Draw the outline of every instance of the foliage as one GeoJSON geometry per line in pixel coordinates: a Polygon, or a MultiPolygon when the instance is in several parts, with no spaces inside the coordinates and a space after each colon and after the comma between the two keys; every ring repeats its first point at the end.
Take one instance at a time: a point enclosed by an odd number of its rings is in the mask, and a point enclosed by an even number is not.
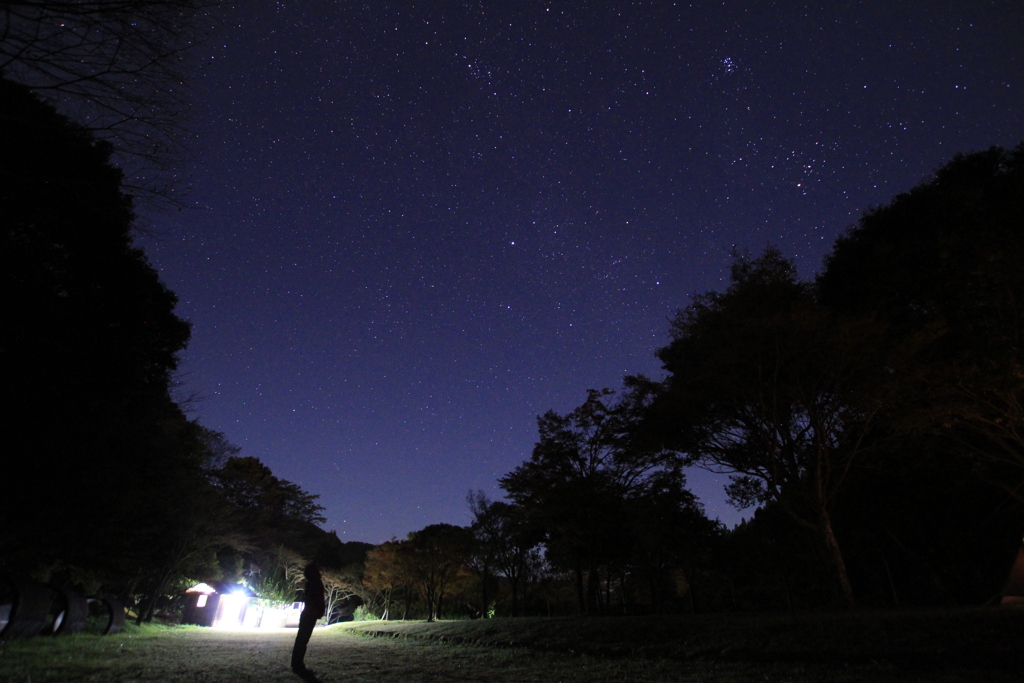
{"type": "Polygon", "coordinates": [[[325,589],[325,615],[328,623],[334,623],[337,619],[337,614],[344,608],[349,608],[353,611],[366,602],[368,595],[362,584],[363,579],[365,556],[362,561],[338,568],[330,568],[323,571],[322,577],[325,589]]]}
{"type": "Polygon", "coordinates": [[[0,80],[0,211],[5,217],[0,234],[0,292],[5,320],[0,337],[0,369],[6,382],[2,408],[8,452],[12,454],[5,477],[15,483],[0,518],[0,557],[23,568],[56,559],[55,553],[112,581],[128,581],[137,554],[149,552],[166,529],[167,501],[187,494],[207,454],[169,394],[170,376],[189,337],[189,326],[174,314],[176,299],[132,242],[132,200],[121,189],[122,174],[110,164],[111,148],[34,98],[24,87],[0,80]]]}
{"type": "Polygon", "coordinates": [[[406,542],[398,546],[398,560],[408,580],[419,592],[426,606],[428,622],[440,618],[445,594],[466,563],[471,549],[472,535],[468,529],[447,524],[433,524],[410,534],[406,542]]]}
{"type": "Polygon", "coordinates": [[[499,481],[522,512],[510,516],[511,521],[526,515],[518,533],[541,533],[549,561],[554,567],[574,573],[580,612],[590,613],[608,611],[613,573],[623,582],[626,569],[651,558],[640,549],[643,528],[661,514],[663,505],[674,511],[686,511],[684,524],[705,518],[695,498],[685,488],[682,457],[647,438],[637,429],[655,394],[656,385],[642,378],[627,378],[626,391],[616,400],[611,390],[589,391],[587,402],[564,416],[551,411],[538,418],[540,438],[530,459],[499,481]],[[602,572],[605,583],[602,597],[602,572]]]}
{"type": "Polygon", "coordinates": [[[1024,313],[1019,305],[1024,298],[1024,179],[1024,143],[1009,152],[999,148],[955,157],[927,181],[869,213],[835,245],[818,280],[824,302],[839,310],[871,313],[891,325],[889,347],[894,352],[910,348],[900,420],[893,428],[938,443],[955,441],[962,452],[969,455],[993,483],[1024,501],[1024,313]]]}
{"type": "Polygon", "coordinates": [[[306,563],[304,558],[291,549],[281,546],[270,552],[263,551],[250,561],[244,575],[247,584],[259,598],[277,603],[290,603],[296,601],[299,588],[303,578],[303,568],[306,563]]]}
{"type": "Polygon", "coordinates": [[[213,479],[226,500],[235,507],[253,514],[259,518],[260,523],[285,517],[314,524],[322,523],[327,520],[323,515],[324,507],[316,503],[317,495],[308,493],[295,484],[278,478],[255,457],[230,456],[222,467],[212,472],[213,479]]]}
{"type": "MultiPolygon", "coordinates": [[[[158,602],[186,576],[217,579],[227,571],[239,579],[246,566],[270,566],[281,549],[302,558],[323,556],[328,564],[345,555],[338,538],[315,527],[324,520],[317,497],[274,475],[255,459],[241,458],[224,437],[189,419],[171,397],[171,379],[190,334],[189,325],[174,314],[177,300],[133,242],[134,202],[124,189],[124,174],[110,162],[114,146],[59,114],[23,86],[0,79],[0,214],[0,296],[5,321],[0,331],[0,374],[4,376],[3,421],[10,459],[5,465],[5,480],[12,482],[0,515],[0,569],[20,575],[30,574],[61,586],[115,593],[136,609],[140,620],[152,618],[158,602]]],[[[158,40],[153,24],[131,12],[167,12],[199,7],[199,3],[149,2],[6,3],[0,16],[7,24],[0,53],[8,58],[7,73],[24,76],[30,60],[77,58],[66,73],[97,66],[74,51],[83,48],[96,58],[105,48],[89,41],[110,39],[101,32],[117,23],[124,31],[150,32],[142,38],[158,40]],[[32,35],[39,41],[13,54],[11,45],[32,35]],[[52,23],[60,12],[73,14],[61,28],[52,23]],[[60,41],[78,35],[82,41],[70,46],[60,41]],[[37,20],[38,33],[25,27],[37,20]]],[[[134,48],[125,43],[118,59],[134,48]]]]}
{"type": "Polygon", "coordinates": [[[1024,323],[1019,303],[1024,299],[1024,146],[1009,151],[998,148],[955,157],[929,179],[865,215],[834,247],[817,282],[823,304],[846,314],[869,315],[886,324],[885,361],[900,384],[899,401],[885,417],[884,426],[892,435],[873,469],[859,474],[857,485],[845,502],[848,534],[861,549],[857,571],[873,589],[872,599],[892,605],[986,600],[997,593],[1017,547],[1024,518],[1024,358],[1021,345],[1024,323]]]}
{"type": "Polygon", "coordinates": [[[372,608],[364,604],[357,606],[353,613],[353,621],[359,622],[362,621],[376,621],[382,619],[378,614],[374,612],[372,608]]]}
{"type": "Polygon", "coordinates": [[[497,526],[495,517],[491,512],[493,502],[481,491],[467,493],[467,503],[474,520],[470,527],[471,535],[467,557],[467,565],[477,576],[481,591],[481,595],[478,611],[478,615],[485,616],[492,611],[491,586],[498,548],[502,535],[497,526]]]}
{"type": "Polygon", "coordinates": [[[474,518],[471,528],[474,537],[470,565],[480,573],[483,591],[480,612],[482,616],[490,615],[494,610],[493,603],[488,597],[488,572],[497,572],[507,580],[510,588],[510,612],[513,617],[519,615],[521,588],[540,562],[540,545],[544,533],[530,518],[527,512],[520,506],[500,501],[491,501],[480,491],[469,495],[470,508],[474,518]]]}
{"type": "Polygon", "coordinates": [[[1020,544],[1020,537],[1024,524],[1024,508],[977,472],[976,466],[950,441],[945,448],[923,448],[910,443],[886,449],[872,458],[874,466],[855,472],[836,507],[835,524],[850,558],[850,570],[861,604],[889,607],[924,605],[983,604],[999,597],[1020,544]]]}
{"type": "Polygon", "coordinates": [[[367,602],[369,608],[379,614],[381,619],[386,620],[393,618],[393,600],[404,594],[406,614],[409,607],[411,578],[407,574],[399,555],[400,541],[393,539],[370,549],[367,553],[363,577],[363,586],[370,594],[370,598],[367,602]]]}
{"type": "MultiPolygon", "coordinates": [[[[814,531],[792,523],[792,517],[776,503],[770,503],[754,511],[752,518],[744,521],[724,535],[714,549],[710,564],[712,573],[707,582],[706,597],[720,610],[738,612],[793,612],[816,608],[834,601],[835,589],[822,544],[814,531]]],[[[846,547],[847,537],[843,537],[845,553],[852,558],[851,567],[857,568],[859,555],[846,547]]],[[[851,581],[858,588],[858,598],[864,594],[864,585],[851,581]]],[[[851,575],[860,578],[858,574],[851,568],[851,575]]],[[[833,515],[839,518],[840,510],[833,515]]]]}
{"type": "Polygon", "coordinates": [[[756,260],[737,257],[727,292],[702,294],[673,320],[671,344],[657,352],[669,374],[655,411],[668,441],[708,469],[734,474],[728,494],[739,508],[774,500],[798,523],[815,531],[827,549],[845,602],[853,604],[852,589],[830,516],[851,469],[862,456],[868,436],[891,391],[880,358],[881,328],[868,319],[840,317],[817,305],[812,286],[797,281],[794,266],[772,247],[756,260]]]}

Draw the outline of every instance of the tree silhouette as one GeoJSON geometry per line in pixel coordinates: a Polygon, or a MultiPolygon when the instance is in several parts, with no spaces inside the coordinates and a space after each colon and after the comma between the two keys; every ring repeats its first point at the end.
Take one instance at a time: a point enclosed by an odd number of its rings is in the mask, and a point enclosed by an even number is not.
{"type": "Polygon", "coordinates": [[[446,524],[434,524],[416,532],[410,533],[407,541],[398,547],[399,556],[411,581],[418,589],[426,604],[428,621],[433,621],[440,618],[444,597],[450,583],[465,566],[471,551],[472,537],[469,529],[446,524]]]}
{"type": "Polygon", "coordinates": [[[603,567],[607,577],[613,565],[620,569],[628,563],[635,534],[633,526],[644,522],[636,513],[643,508],[642,501],[669,491],[686,491],[680,455],[637,438],[636,428],[657,387],[638,378],[629,378],[626,391],[616,400],[611,390],[590,390],[586,402],[564,416],[551,411],[538,418],[539,438],[530,459],[500,479],[500,484],[527,518],[526,528],[536,529],[542,534],[549,562],[574,574],[581,613],[598,613],[603,609],[600,597],[600,572],[603,567]]]}
{"type": "MultiPolygon", "coordinates": [[[[516,617],[520,612],[520,599],[522,587],[532,568],[538,563],[539,545],[543,538],[543,532],[533,521],[522,507],[502,501],[490,501],[481,490],[467,496],[474,519],[471,527],[475,539],[474,550],[471,565],[481,577],[490,572],[497,572],[508,581],[510,589],[511,615],[516,617]]],[[[485,581],[482,593],[485,616],[491,607],[485,581]]]]}
{"type": "Polygon", "coordinates": [[[1024,280],[1024,146],[1024,142],[1009,152],[998,148],[955,157],[928,180],[869,213],[836,244],[817,283],[824,303],[838,310],[873,315],[889,324],[889,354],[907,357],[899,431],[957,443],[962,452],[970,454],[992,482],[1024,501],[1024,280]]]}
{"type": "Polygon", "coordinates": [[[189,337],[189,325],[174,314],[176,299],[132,242],[133,202],[122,190],[122,173],[110,164],[111,148],[40,101],[25,88],[0,79],[0,216],[0,297],[5,325],[0,326],[0,373],[4,378],[2,414],[6,441],[5,481],[13,482],[0,515],[0,555],[22,558],[23,563],[47,562],[59,548],[63,557],[110,567],[154,527],[147,515],[164,498],[154,490],[182,480],[172,472],[191,457],[187,438],[178,449],[171,425],[186,420],[169,396],[170,376],[189,337]]]}
{"type": "Polygon", "coordinates": [[[854,597],[842,551],[832,525],[831,512],[853,464],[862,454],[864,440],[886,399],[884,372],[878,361],[880,329],[869,320],[841,319],[816,305],[812,286],[797,281],[794,266],[771,247],[758,259],[737,258],[733,266],[731,283],[726,292],[701,295],[672,322],[673,343],[657,352],[669,374],[665,392],[654,410],[676,447],[710,470],[734,474],[728,493],[739,508],[770,500],[777,501],[796,522],[816,532],[826,550],[845,603],[852,606],[854,597]]]}
{"type": "Polygon", "coordinates": [[[326,519],[323,515],[324,507],[316,503],[318,495],[308,493],[296,484],[276,477],[268,467],[255,457],[230,456],[223,466],[211,473],[218,488],[230,504],[253,515],[259,525],[287,518],[314,524],[323,523],[326,519]]]}

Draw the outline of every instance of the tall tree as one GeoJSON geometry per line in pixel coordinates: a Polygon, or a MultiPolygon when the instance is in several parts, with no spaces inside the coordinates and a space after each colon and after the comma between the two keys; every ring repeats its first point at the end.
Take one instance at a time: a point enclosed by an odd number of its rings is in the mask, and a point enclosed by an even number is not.
{"type": "Polygon", "coordinates": [[[0,556],[19,556],[21,568],[58,554],[94,564],[116,537],[118,553],[132,544],[127,539],[148,524],[146,512],[159,497],[147,493],[168,480],[163,470],[176,468],[175,458],[189,459],[189,449],[168,449],[164,425],[185,419],[169,396],[170,376],[189,337],[189,325],[174,314],[176,299],[132,242],[133,200],[122,191],[122,173],[110,164],[111,147],[43,104],[25,88],[0,79],[0,215],[0,294],[4,323],[0,328],[0,373],[3,377],[2,414],[8,459],[6,478],[14,482],[0,516],[0,556]]]}
{"type": "Polygon", "coordinates": [[[489,512],[494,528],[495,548],[495,560],[498,572],[509,582],[511,607],[510,612],[511,616],[517,616],[522,613],[525,600],[525,588],[540,563],[540,544],[543,539],[543,532],[521,506],[496,500],[490,507],[489,512]]]}
{"type": "Polygon", "coordinates": [[[885,381],[877,356],[880,329],[869,320],[842,319],[817,306],[812,286],[798,281],[792,264],[772,247],[757,259],[737,258],[732,269],[731,283],[726,292],[700,295],[672,321],[672,343],[657,353],[669,375],[655,412],[673,443],[705,468],[734,475],[727,492],[739,508],[771,500],[777,501],[797,523],[815,531],[826,550],[844,601],[852,606],[854,599],[846,566],[830,515],[851,468],[862,453],[864,440],[883,405],[885,381]]]}
{"type": "Polygon", "coordinates": [[[472,536],[469,529],[446,524],[435,524],[409,534],[407,541],[399,547],[399,553],[413,582],[419,590],[427,608],[427,621],[433,621],[440,618],[444,597],[449,585],[465,565],[471,550],[472,536]]]}
{"type": "Polygon", "coordinates": [[[631,577],[642,583],[654,612],[666,612],[673,608],[672,599],[678,597],[687,599],[690,611],[697,611],[696,585],[707,570],[714,541],[723,533],[721,524],[706,517],[703,507],[694,494],[685,489],[683,479],[665,478],[643,496],[635,497],[628,502],[627,509],[631,540],[628,568],[631,577]],[[680,577],[685,583],[685,592],[679,591],[680,577]]]}
{"type": "MultiPolygon", "coordinates": [[[[485,566],[487,572],[496,572],[507,579],[510,589],[511,617],[520,614],[520,598],[524,580],[538,560],[539,545],[543,538],[542,530],[532,521],[526,511],[519,506],[502,501],[491,501],[481,490],[468,495],[473,519],[472,529],[475,541],[471,565],[478,574],[483,574],[485,566]]],[[[485,609],[489,609],[488,591],[484,587],[482,596],[485,609]]]]}
{"type": "Polygon", "coordinates": [[[591,390],[585,403],[564,416],[551,411],[538,418],[539,438],[530,459],[499,480],[501,486],[530,519],[530,524],[542,530],[549,561],[574,573],[581,612],[594,613],[601,611],[599,597],[599,569],[614,563],[623,563],[628,556],[631,539],[628,508],[633,499],[646,497],[671,480],[683,488],[682,459],[675,453],[636,439],[635,426],[651,400],[655,386],[637,379],[629,379],[625,393],[616,400],[611,390],[591,390]]]}
{"type": "Polygon", "coordinates": [[[409,601],[408,590],[411,580],[401,559],[401,547],[404,542],[394,539],[369,549],[367,554],[365,569],[363,576],[363,586],[371,595],[371,606],[380,610],[382,620],[389,620],[393,618],[393,601],[405,592],[407,613],[409,601]]]}
{"type": "Polygon", "coordinates": [[[497,559],[500,529],[493,511],[493,502],[480,490],[467,493],[467,504],[473,517],[471,527],[472,538],[467,564],[480,580],[481,593],[480,618],[487,618],[491,609],[491,602],[489,590],[492,576],[497,559]]]}
{"type": "Polygon", "coordinates": [[[929,179],[885,205],[865,214],[854,228],[837,241],[817,282],[824,303],[838,310],[876,316],[890,325],[889,347],[909,357],[900,425],[902,431],[956,442],[961,451],[972,456],[992,482],[1024,501],[1024,268],[1024,143],[1009,151],[998,148],[956,157],[929,179]]]}
{"type": "Polygon", "coordinates": [[[158,445],[165,451],[154,461],[166,463],[157,473],[148,468],[155,480],[129,495],[139,497],[132,511],[146,521],[147,534],[137,539],[119,533],[120,542],[135,543],[133,555],[137,566],[136,594],[141,596],[138,612],[138,624],[152,619],[157,603],[177,580],[185,576],[212,575],[218,573],[217,552],[227,548],[246,548],[249,540],[237,524],[237,518],[209,480],[209,473],[221,452],[235,448],[227,443],[222,435],[178,414],[165,421],[158,445]]]}

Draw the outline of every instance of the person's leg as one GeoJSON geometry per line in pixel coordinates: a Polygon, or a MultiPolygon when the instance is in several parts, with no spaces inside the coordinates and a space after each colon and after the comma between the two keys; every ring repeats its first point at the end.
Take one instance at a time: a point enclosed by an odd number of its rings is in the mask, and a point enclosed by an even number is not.
{"type": "Polygon", "coordinates": [[[307,616],[304,611],[300,616],[299,628],[293,648],[291,664],[293,670],[298,671],[305,669],[304,658],[306,651],[316,620],[307,616]]]}

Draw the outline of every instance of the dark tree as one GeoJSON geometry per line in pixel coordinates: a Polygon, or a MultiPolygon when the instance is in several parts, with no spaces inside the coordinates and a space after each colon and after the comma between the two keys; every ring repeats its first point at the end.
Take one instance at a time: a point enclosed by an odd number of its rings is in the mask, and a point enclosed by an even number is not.
{"type": "Polygon", "coordinates": [[[739,508],[776,500],[797,523],[815,531],[824,545],[845,603],[853,604],[853,594],[842,552],[831,521],[831,511],[853,465],[862,454],[863,440],[884,403],[886,380],[878,360],[879,328],[869,321],[838,318],[816,304],[812,287],[797,280],[794,267],[771,247],[758,259],[738,258],[733,267],[731,283],[726,292],[700,295],[672,321],[672,344],[657,352],[669,374],[664,393],[654,410],[670,442],[706,468],[735,475],[727,492],[739,508]]]}
{"type": "Polygon", "coordinates": [[[472,548],[472,532],[466,528],[445,524],[433,524],[410,534],[406,542],[398,546],[397,550],[407,575],[419,591],[427,607],[427,621],[433,621],[440,618],[445,594],[448,586],[466,564],[472,548]]]}
{"type": "Polygon", "coordinates": [[[965,456],[955,441],[916,435],[899,441],[886,443],[884,448],[871,454],[871,467],[855,470],[840,497],[833,519],[850,563],[851,578],[858,591],[859,604],[898,607],[922,605],[982,604],[999,595],[1020,545],[1021,531],[1024,527],[1024,508],[986,478],[978,476],[978,462],[965,456]]]}
{"type": "Polygon", "coordinates": [[[230,456],[222,467],[212,472],[215,483],[228,503],[238,509],[252,514],[260,525],[284,518],[288,518],[314,524],[322,523],[327,520],[323,515],[324,507],[316,503],[318,495],[308,493],[296,484],[278,478],[258,458],[230,456]]]}
{"type": "Polygon", "coordinates": [[[480,580],[481,591],[480,617],[486,619],[491,608],[490,586],[497,558],[500,528],[493,512],[493,502],[481,491],[467,493],[467,504],[473,517],[473,521],[470,527],[472,538],[467,564],[480,580]]]}
{"type": "MultiPolygon", "coordinates": [[[[469,495],[470,508],[474,518],[471,527],[475,540],[471,566],[480,575],[497,572],[507,580],[510,588],[511,616],[517,616],[520,612],[520,598],[523,584],[539,555],[538,547],[543,538],[543,532],[530,518],[526,511],[519,506],[501,501],[491,501],[481,491],[469,495]]],[[[486,615],[490,603],[485,582],[482,592],[482,597],[486,615]]]]}
{"type": "MultiPolygon", "coordinates": [[[[835,588],[833,578],[821,569],[821,544],[814,531],[792,523],[792,517],[776,503],[770,502],[754,511],[752,517],[725,533],[713,550],[712,573],[709,582],[715,592],[714,598],[720,609],[750,611],[788,611],[817,608],[834,600],[835,588]]],[[[849,547],[844,536],[844,549],[851,558],[851,577],[860,559],[849,547]]],[[[864,590],[858,583],[858,603],[864,590]]]]}
{"type": "Polygon", "coordinates": [[[529,520],[528,525],[541,530],[550,563],[574,573],[581,613],[600,613],[600,570],[604,568],[608,581],[613,566],[621,571],[629,559],[634,535],[632,525],[639,521],[630,513],[641,507],[636,503],[666,489],[685,490],[681,459],[676,453],[652,446],[636,438],[635,429],[653,394],[654,385],[632,378],[621,398],[614,402],[612,390],[589,391],[587,402],[564,416],[551,411],[538,418],[540,438],[529,460],[501,479],[500,484],[529,520]]]}
{"type": "Polygon", "coordinates": [[[212,484],[207,473],[224,451],[238,450],[226,442],[223,435],[186,419],[183,415],[165,422],[159,445],[166,451],[159,456],[166,464],[159,480],[150,482],[138,493],[145,499],[135,511],[144,516],[150,533],[134,554],[138,571],[134,591],[139,598],[137,623],[152,620],[158,602],[178,580],[185,576],[213,576],[219,573],[217,553],[226,548],[244,548],[248,542],[233,511],[212,484]]]}
{"type": "Polygon", "coordinates": [[[656,613],[678,611],[682,607],[674,603],[677,598],[685,598],[688,611],[698,611],[697,584],[707,576],[714,543],[722,533],[721,523],[706,518],[703,507],[694,495],[684,488],[684,481],[680,478],[661,478],[657,487],[629,500],[626,509],[630,532],[628,567],[630,576],[636,583],[635,591],[644,597],[643,601],[656,613]]]}
{"type": "Polygon", "coordinates": [[[908,434],[929,435],[943,442],[955,441],[963,453],[970,453],[992,481],[1024,501],[1024,300],[1024,143],[1009,151],[996,148],[968,155],[958,155],[927,181],[867,214],[836,244],[818,281],[822,301],[837,310],[875,316],[890,326],[889,353],[908,358],[898,429],[908,434]]]}
{"type": "Polygon", "coordinates": [[[0,516],[0,554],[30,566],[49,562],[117,564],[113,556],[132,546],[136,534],[147,534],[147,513],[161,498],[152,489],[181,478],[168,474],[190,458],[190,447],[172,448],[167,427],[185,420],[169,395],[170,376],[189,337],[189,325],[173,314],[176,300],[132,241],[132,200],[121,189],[122,173],[110,164],[111,147],[40,102],[27,88],[0,80],[0,236],[0,294],[4,323],[0,328],[0,374],[3,378],[4,480],[10,482],[0,516]]]}
{"type": "Polygon", "coordinates": [[[836,243],[817,282],[822,303],[846,314],[872,316],[887,325],[886,363],[900,383],[899,403],[886,415],[885,426],[895,438],[883,448],[879,466],[861,474],[844,507],[851,538],[862,548],[857,569],[867,585],[875,585],[874,600],[891,604],[926,604],[986,600],[996,593],[1019,544],[1024,486],[1024,360],[1022,353],[1024,287],[1024,144],[1008,151],[997,148],[955,157],[931,178],[863,216],[857,225],[836,243]]]}
{"type": "Polygon", "coordinates": [[[258,458],[230,455],[219,468],[209,471],[210,481],[227,508],[234,527],[244,541],[225,550],[224,555],[243,567],[241,574],[263,596],[281,600],[291,600],[300,579],[302,567],[314,560],[325,569],[337,570],[351,561],[337,536],[316,526],[324,522],[323,507],[316,503],[318,496],[307,492],[294,483],[278,478],[258,458]]]}

